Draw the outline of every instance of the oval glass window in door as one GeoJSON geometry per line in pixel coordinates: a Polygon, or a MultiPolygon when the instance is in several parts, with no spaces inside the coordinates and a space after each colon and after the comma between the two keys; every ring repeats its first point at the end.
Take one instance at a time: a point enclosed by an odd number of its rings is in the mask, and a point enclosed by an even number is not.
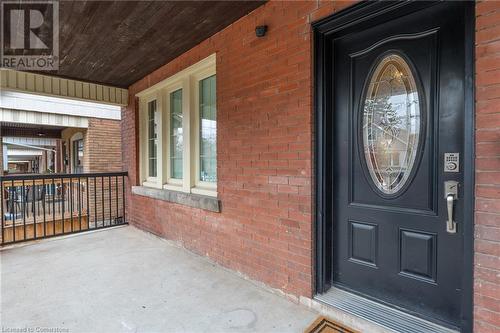
{"type": "Polygon", "coordinates": [[[366,88],[362,124],[363,146],[366,163],[371,178],[378,189],[385,194],[395,194],[406,184],[415,165],[417,151],[419,146],[421,122],[421,111],[419,95],[414,76],[408,64],[399,54],[389,54],[381,59],[375,68],[366,88]]]}

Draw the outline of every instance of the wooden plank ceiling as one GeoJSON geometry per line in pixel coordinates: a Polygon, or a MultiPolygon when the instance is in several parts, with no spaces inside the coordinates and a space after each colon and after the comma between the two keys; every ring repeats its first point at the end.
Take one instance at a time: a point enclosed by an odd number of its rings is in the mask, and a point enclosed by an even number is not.
{"type": "Polygon", "coordinates": [[[54,75],[91,82],[106,84],[125,88],[161,66],[167,63],[261,5],[266,1],[60,1],[60,69],[54,75]]]}

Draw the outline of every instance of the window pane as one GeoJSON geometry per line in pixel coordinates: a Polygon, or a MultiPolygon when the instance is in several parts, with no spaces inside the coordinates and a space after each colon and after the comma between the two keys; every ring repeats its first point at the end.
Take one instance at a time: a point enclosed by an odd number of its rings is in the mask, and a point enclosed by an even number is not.
{"type": "Polygon", "coordinates": [[[170,94],[170,164],[171,168],[170,177],[176,179],[182,179],[183,175],[183,135],[182,122],[183,118],[182,111],[182,90],[180,89],[170,94]]]}
{"type": "Polygon", "coordinates": [[[375,69],[367,88],[363,112],[363,141],[365,158],[370,175],[378,189],[387,194],[394,194],[401,190],[409,178],[415,164],[420,140],[421,116],[420,99],[414,75],[406,61],[400,56],[396,54],[389,54],[381,60],[375,69]]]}
{"type": "Polygon", "coordinates": [[[200,99],[200,180],[208,182],[216,182],[217,178],[216,169],[216,133],[217,129],[216,110],[216,77],[215,75],[200,81],[199,93],[200,99]]]}
{"type": "Polygon", "coordinates": [[[84,149],[83,140],[81,139],[79,140],[74,141],[73,146],[73,157],[74,173],[83,173],[83,159],[84,149]]]}
{"type": "Polygon", "coordinates": [[[157,133],[156,110],[156,99],[148,103],[148,154],[149,176],[152,177],[157,177],[157,133]]]}

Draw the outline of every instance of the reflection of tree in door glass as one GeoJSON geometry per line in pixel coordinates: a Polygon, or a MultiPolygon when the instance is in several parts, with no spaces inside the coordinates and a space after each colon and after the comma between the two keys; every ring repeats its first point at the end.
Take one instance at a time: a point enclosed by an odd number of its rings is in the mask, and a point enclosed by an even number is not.
{"type": "Polygon", "coordinates": [[[366,98],[363,111],[363,143],[366,162],[371,177],[378,189],[387,194],[397,193],[407,181],[415,161],[420,135],[420,113],[419,98],[414,77],[407,63],[400,55],[390,54],[382,59],[376,67],[367,87],[366,98]]]}

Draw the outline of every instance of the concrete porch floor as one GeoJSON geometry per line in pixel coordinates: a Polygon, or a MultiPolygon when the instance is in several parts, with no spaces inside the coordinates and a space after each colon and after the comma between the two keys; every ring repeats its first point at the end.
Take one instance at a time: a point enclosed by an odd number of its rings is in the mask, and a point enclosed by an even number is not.
{"type": "Polygon", "coordinates": [[[305,307],[295,304],[280,296],[273,294],[201,257],[132,227],[128,226],[59,239],[53,239],[1,251],[1,312],[0,322],[3,330],[10,328],[59,328],[61,332],[247,332],[302,332],[318,315],[305,307]]]}

